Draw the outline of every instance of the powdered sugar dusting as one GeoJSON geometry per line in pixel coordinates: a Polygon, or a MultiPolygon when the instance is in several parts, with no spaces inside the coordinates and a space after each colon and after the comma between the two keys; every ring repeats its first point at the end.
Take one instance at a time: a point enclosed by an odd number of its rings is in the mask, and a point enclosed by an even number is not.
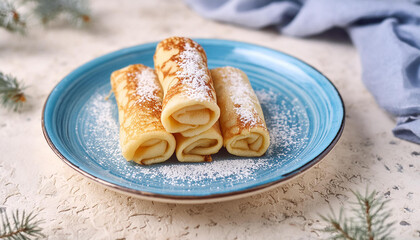
{"type": "Polygon", "coordinates": [[[292,155],[298,155],[304,148],[308,141],[309,121],[307,114],[304,107],[300,105],[298,99],[290,99],[272,91],[260,90],[255,92],[260,101],[265,117],[266,122],[270,135],[270,140],[271,144],[267,152],[268,155],[276,155],[280,157],[288,158],[292,155]],[[274,103],[281,103],[279,104],[272,104],[274,103]]]}
{"type": "Polygon", "coordinates": [[[228,92],[231,93],[230,98],[234,105],[234,109],[243,124],[251,127],[258,123],[262,119],[257,119],[258,115],[255,109],[256,101],[250,96],[254,96],[253,90],[243,83],[242,76],[240,72],[232,68],[228,67],[229,68],[223,68],[226,70],[221,72],[222,81],[225,82],[225,86],[227,86],[228,92]]]}
{"type": "MultiPolygon", "coordinates": [[[[110,100],[105,100],[106,95],[95,93],[90,99],[87,105],[82,110],[78,118],[79,119],[83,119],[83,122],[80,122],[80,129],[83,142],[86,147],[86,151],[91,159],[102,153],[107,156],[117,156],[122,155],[119,145],[119,127],[116,120],[118,111],[116,107],[116,103],[110,100]],[[89,119],[92,121],[85,121],[89,119]]],[[[99,163],[103,163],[105,159],[99,158],[99,163]]]]}
{"type": "Polygon", "coordinates": [[[168,161],[164,163],[150,166],[143,166],[127,161],[122,157],[119,142],[118,110],[114,99],[110,100],[103,100],[110,88],[102,87],[94,94],[89,99],[79,115],[77,124],[78,128],[80,145],[84,146],[87,154],[86,161],[99,166],[103,169],[103,174],[134,188],[138,188],[145,191],[154,191],[161,188],[184,191],[205,190],[217,192],[219,188],[224,189],[251,182],[264,176],[268,176],[282,169],[282,165],[299,160],[295,158],[305,147],[308,124],[305,109],[300,106],[298,100],[290,100],[274,92],[263,90],[255,91],[261,103],[265,116],[271,139],[271,144],[267,153],[259,158],[250,158],[236,157],[229,154],[223,149],[217,154],[213,155],[213,162],[207,163],[179,163],[174,156],[168,161]],[[278,105],[272,103],[278,101],[283,103],[278,105]]]}
{"type": "MultiPolygon", "coordinates": [[[[157,77],[153,69],[149,68],[144,68],[135,74],[135,79],[137,82],[137,86],[135,94],[139,97],[136,103],[153,109],[156,111],[160,112],[162,108],[162,98],[157,94],[161,91],[161,87],[157,81],[157,77]]],[[[132,73],[128,73],[129,75],[134,74],[132,73]]]]}
{"type": "Polygon", "coordinates": [[[250,159],[236,159],[234,160],[226,161],[220,160],[209,163],[193,164],[195,163],[187,164],[179,164],[163,165],[157,169],[156,176],[164,176],[164,181],[172,185],[195,186],[206,185],[208,181],[217,181],[221,179],[229,179],[235,182],[244,179],[254,179],[254,172],[265,165],[270,164],[266,161],[257,161],[250,159]]]}
{"type": "Polygon", "coordinates": [[[180,60],[178,62],[179,67],[183,69],[176,72],[177,77],[179,78],[186,87],[182,94],[188,98],[200,101],[207,101],[211,100],[211,96],[209,94],[210,89],[207,83],[209,80],[209,75],[207,69],[206,63],[197,49],[191,46],[190,42],[186,42],[183,50],[179,55],[180,60]]]}
{"type": "Polygon", "coordinates": [[[161,102],[161,100],[157,94],[155,93],[159,92],[161,87],[158,84],[156,80],[157,78],[155,74],[153,69],[149,68],[145,68],[141,70],[143,71],[138,72],[135,77],[137,81],[137,85],[136,94],[140,97],[138,101],[156,101],[161,102]]]}

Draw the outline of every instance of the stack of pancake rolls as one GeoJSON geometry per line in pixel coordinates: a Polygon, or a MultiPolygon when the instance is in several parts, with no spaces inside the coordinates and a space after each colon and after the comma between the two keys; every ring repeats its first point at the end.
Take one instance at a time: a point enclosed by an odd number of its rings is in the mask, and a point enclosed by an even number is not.
{"type": "Polygon", "coordinates": [[[199,44],[189,38],[181,37],[172,37],[162,41],[157,45],[154,57],[155,70],[141,64],[131,65],[111,73],[111,85],[118,106],[120,129],[120,143],[123,156],[129,161],[133,161],[140,164],[147,165],[163,162],[169,159],[175,151],[177,159],[181,162],[203,162],[212,160],[211,155],[217,153],[223,145],[232,155],[254,157],[264,155],[270,143],[269,135],[259,101],[245,73],[234,67],[223,67],[209,70],[205,51],[199,44]]]}

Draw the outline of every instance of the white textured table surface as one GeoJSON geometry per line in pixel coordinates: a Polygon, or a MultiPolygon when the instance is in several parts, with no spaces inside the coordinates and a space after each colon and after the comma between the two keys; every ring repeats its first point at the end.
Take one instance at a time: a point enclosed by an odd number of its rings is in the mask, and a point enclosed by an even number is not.
{"type": "Polygon", "coordinates": [[[275,32],[244,29],[203,19],[179,1],[101,1],[91,1],[92,21],[86,29],[76,29],[59,21],[46,28],[35,25],[26,37],[14,35],[1,30],[0,39],[0,71],[12,73],[27,84],[28,106],[20,113],[8,112],[0,108],[0,207],[10,210],[22,209],[39,211],[39,218],[44,220],[44,233],[53,239],[207,239],[210,235],[214,239],[322,239],[328,236],[317,230],[326,226],[317,213],[328,213],[329,202],[336,209],[341,205],[346,205],[352,197],[350,189],[363,191],[368,186],[392,201],[388,204],[393,208],[392,220],[396,221],[394,236],[398,239],[420,239],[420,146],[394,138],[391,132],[394,122],[377,105],[362,84],[360,63],[356,50],[345,37],[337,35],[332,40],[322,36],[308,39],[297,39],[279,35],[275,32]],[[41,128],[41,111],[46,98],[53,87],[66,75],[81,64],[109,52],[125,47],[163,39],[174,35],[204,38],[222,38],[250,42],[283,51],[302,59],[317,68],[333,81],[343,96],[347,111],[345,128],[342,138],[334,149],[320,164],[284,185],[264,193],[233,201],[198,205],[166,204],[140,200],[116,193],[89,181],[65,165],[51,150],[44,139],[41,128]]]}

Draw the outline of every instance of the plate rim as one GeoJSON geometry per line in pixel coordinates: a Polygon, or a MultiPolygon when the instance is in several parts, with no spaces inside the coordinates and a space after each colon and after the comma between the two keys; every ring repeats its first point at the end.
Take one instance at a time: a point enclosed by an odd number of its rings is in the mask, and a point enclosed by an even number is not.
{"type": "Polygon", "coordinates": [[[261,48],[265,50],[276,52],[299,61],[303,63],[326,79],[333,88],[337,95],[343,112],[339,129],[332,140],[325,149],[322,150],[318,155],[308,162],[300,167],[284,175],[284,177],[267,183],[240,190],[199,196],[197,195],[176,195],[148,192],[118,185],[102,179],[86,171],[81,169],[70,160],[63,156],[51,140],[45,125],[45,111],[51,96],[61,83],[77,71],[86,68],[93,63],[100,62],[110,57],[115,54],[129,51],[137,47],[142,47],[146,48],[150,46],[158,43],[158,41],[144,43],[116,50],[92,59],[80,65],[74,69],[58,82],[52,89],[45,101],[42,111],[41,123],[42,131],[48,145],[59,158],[68,166],[83,176],[101,185],[112,189],[118,192],[141,198],[148,200],[163,202],[190,203],[201,203],[216,202],[236,199],[268,190],[276,186],[284,183],[300,175],[321,161],[334,147],[342,135],[344,129],[346,112],[343,99],[337,88],[330,79],[314,67],[301,59],[287,53],[274,49],[256,44],[247,42],[224,39],[210,38],[192,38],[196,41],[202,42],[202,41],[237,44],[261,48]]]}

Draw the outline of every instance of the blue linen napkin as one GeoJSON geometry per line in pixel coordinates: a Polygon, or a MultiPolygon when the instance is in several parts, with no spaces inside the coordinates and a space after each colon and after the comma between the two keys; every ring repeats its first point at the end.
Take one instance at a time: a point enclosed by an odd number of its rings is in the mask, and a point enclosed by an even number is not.
{"type": "Polygon", "coordinates": [[[409,1],[405,0],[306,0],[294,1],[286,0],[282,1],[268,0],[186,0],[188,5],[203,16],[212,19],[231,23],[252,28],[261,28],[274,25],[283,34],[300,37],[308,36],[321,33],[333,28],[341,28],[347,31],[360,54],[363,70],[362,77],[366,86],[374,96],[378,104],[397,118],[397,124],[393,131],[394,135],[402,139],[420,144],[420,4],[420,0],[409,1]]]}

